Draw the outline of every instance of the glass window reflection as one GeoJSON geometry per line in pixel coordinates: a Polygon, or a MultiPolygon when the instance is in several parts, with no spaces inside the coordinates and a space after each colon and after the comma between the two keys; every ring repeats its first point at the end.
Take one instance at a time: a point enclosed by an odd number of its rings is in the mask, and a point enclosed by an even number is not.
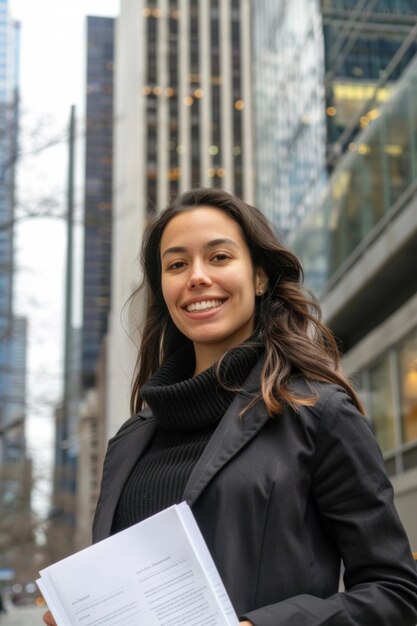
{"type": "Polygon", "coordinates": [[[401,417],[403,437],[405,443],[417,440],[417,332],[410,334],[399,347],[398,351],[400,386],[401,417]]]}
{"type": "Polygon", "coordinates": [[[389,354],[388,354],[369,370],[369,397],[370,415],[376,436],[383,452],[391,450],[395,447],[394,412],[393,395],[393,388],[391,374],[389,354]]]}

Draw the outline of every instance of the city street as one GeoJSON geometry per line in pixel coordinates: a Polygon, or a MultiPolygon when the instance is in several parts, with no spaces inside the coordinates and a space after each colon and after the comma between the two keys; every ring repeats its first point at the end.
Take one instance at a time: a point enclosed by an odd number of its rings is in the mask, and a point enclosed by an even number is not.
{"type": "Polygon", "coordinates": [[[46,609],[32,606],[28,607],[13,607],[7,606],[7,613],[0,616],[0,626],[41,626],[43,623],[42,616],[46,609]]]}

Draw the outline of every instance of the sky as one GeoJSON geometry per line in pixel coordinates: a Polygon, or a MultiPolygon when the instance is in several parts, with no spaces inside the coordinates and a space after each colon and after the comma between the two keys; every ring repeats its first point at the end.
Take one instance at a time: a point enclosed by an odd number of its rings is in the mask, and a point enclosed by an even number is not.
{"type": "MultiPolygon", "coordinates": [[[[11,16],[21,22],[20,82],[21,104],[21,139],[25,155],[21,161],[17,175],[17,200],[19,213],[43,210],[46,200],[53,205],[53,211],[62,215],[65,210],[67,163],[65,133],[68,126],[71,104],[76,106],[78,131],[81,135],[83,123],[85,34],[86,15],[117,16],[120,0],[10,0],[11,16]],[[43,146],[52,139],[55,146],[35,152],[38,146],[43,146]]],[[[66,233],[63,218],[32,218],[19,221],[15,239],[16,252],[15,305],[16,313],[26,316],[29,322],[27,418],[27,438],[29,450],[34,460],[34,470],[37,487],[34,496],[34,505],[40,515],[46,512],[47,499],[50,489],[50,474],[53,455],[53,410],[62,390],[65,265],[66,233]]],[[[76,180],[78,216],[81,210],[82,186],[82,143],[80,139],[77,150],[78,166],[76,180]]],[[[79,324],[80,303],[75,300],[74,323],[79,324]]],[[[76,239],[80,251],[82,242],[80,228],[76,239]]],[[[78,276],[81,266],[77,264],[78,276]]]]}

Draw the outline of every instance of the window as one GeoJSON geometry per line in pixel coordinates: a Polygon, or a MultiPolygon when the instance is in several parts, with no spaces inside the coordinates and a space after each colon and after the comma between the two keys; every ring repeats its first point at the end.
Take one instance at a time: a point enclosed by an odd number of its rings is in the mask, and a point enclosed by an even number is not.
{"type": "Polygon", "coordinates": [[[401,419],[403,440],[406,443],[413,441],[417,441],[417,331],[415,331],[398,346],[399,375],[400,379],[399,383],[400,391],[401,419]]]}
{"type": "Polygon", "coordinates": [[[386,354],[369,372],[369,403],[370,415],[376,436],[383,451],[392,450],[395,446],[393,398],[393,387],[390,372],[390,363],[389,354],[386,354]]]}

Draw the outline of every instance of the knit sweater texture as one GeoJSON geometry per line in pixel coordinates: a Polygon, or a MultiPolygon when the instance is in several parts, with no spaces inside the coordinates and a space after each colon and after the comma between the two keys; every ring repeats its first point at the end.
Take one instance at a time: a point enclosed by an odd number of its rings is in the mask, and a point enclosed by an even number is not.
{"type": "MultiPolygon", "coordinates": [[[[213,366],[196,376],[192,376],[195,365],[193,352],[187,347],[173,353],[141,389],[141,394],[151,409],[157,423],[156,432],[145,454],[139,458],[123,488],[115,513],[112,529],[112,533],[122,530],[172,505],[182,501],[184,489],[192,471],[223,415],[235,396],[235,392],[220,385],[213,366]]],[[[221,368],[221,378],[228,386],[241,387],[260,355],[261,348],[245,348],[239,347],[230,352],[225,358],[221,368]]]]}

